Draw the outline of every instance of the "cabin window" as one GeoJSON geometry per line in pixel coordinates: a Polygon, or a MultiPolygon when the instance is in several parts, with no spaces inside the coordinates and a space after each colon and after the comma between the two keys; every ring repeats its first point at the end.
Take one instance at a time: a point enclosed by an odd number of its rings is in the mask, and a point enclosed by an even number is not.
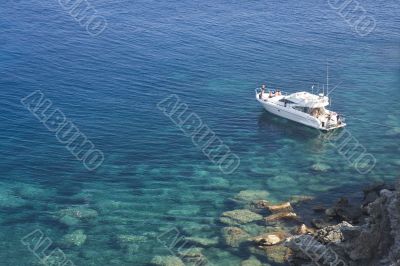
{"type": "Polygon", "coordinates": [[[309,108],[307,107],[296,106],[292,108],[294,108],[294,109],[305,113],[309,113],[309,108]]]}
{"type": "Polygon", "coordinates": [[[291,104],[295,103],[291,101],[283,98],[278,101],[288,104],[291,104]]]}

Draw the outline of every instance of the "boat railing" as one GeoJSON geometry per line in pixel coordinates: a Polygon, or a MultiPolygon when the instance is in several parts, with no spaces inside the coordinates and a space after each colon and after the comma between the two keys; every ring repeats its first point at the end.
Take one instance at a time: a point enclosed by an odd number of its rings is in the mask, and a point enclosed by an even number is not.
{"type": "MultiPolygon", "coordinates": [[[[269,94],[270,93],[275,94],[278,90],[276,89],[270,89],[266,88],[265,90],[266,91],[264,92],[269,94]]],[[[279,91],[282,96],[287,96],[290,94],[284,91],[279,90],[279,91]]],[[[256,94],[259,94],[262,90],[262,88],[256,88],[255,90],[256,94]]]]}

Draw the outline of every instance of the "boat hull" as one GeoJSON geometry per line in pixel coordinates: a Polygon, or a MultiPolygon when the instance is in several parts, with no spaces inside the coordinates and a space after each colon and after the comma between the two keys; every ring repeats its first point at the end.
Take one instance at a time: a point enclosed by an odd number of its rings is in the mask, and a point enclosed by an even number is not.
{"type": "Polygon", "coordinates": [[[306,113],[300,112],[288,107],[282,106],[269,101],[261,100],[257,95],[256,97],[258,101],[263,107],[266,111],[277,116],[290,120],[294,122],[302,124],[306,126],[320,130],[325,132],[329,131],[346,126],[345,123],[327,128],[322,126],[321,122],[316,118],[306,113]]]}
{"type": "Polygon", "coordinates": [[[318,121],[313,121],[313,120],[303,116],[301,114],[297,114],[284,109],[286,107],[283,107],[271,105],[267,103],[261,103],[265,110],[277,116],[282,117],[295,122],[308,126],[313,128],[320,129],[320,125],[319,125],[318,121]]]}

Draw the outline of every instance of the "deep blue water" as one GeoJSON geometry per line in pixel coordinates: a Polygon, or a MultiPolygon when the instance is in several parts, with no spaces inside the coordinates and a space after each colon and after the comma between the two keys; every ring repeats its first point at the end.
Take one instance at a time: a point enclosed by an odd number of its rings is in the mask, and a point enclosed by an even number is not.
{"type": "MultiPolygon", "coordinates": [[[[354,194],[365,183],[378,180],[392,180],[398,176],[400,164],[400,36],[399,3],[395,1],[362,1],[362,5],[377,21],[376,29],[368,36],[360,36],[324,1],[181,1],[89,1],[107,21],[107,27],[100,35],[93,37],[55,1],[31,0],[3,0],[0,4],[0,221],[0,265],[38,265],[39,260],[20,242],[21,238],[36,229],[40,229],[77,265],[146,265],[155,255],[168,255],[168,250],[157,241],[157,236],[175,227],[185,236],[220,237],[221,224],[217,220],[222,212],[233,208],[229,200],[241,190],[265,190],[269,192],[269,200],[280,201],[297,194],[318,196],[329,202],[341,195],[354,194]],[[331,93],[333,109],[347,115],[348,130],[377,160],[376,167],[367,174],[359,174],[319,132],[273,117],[265,112],[254,99],[254,88],[262,83],[291,92],[310,89],[312,84],[325,82],[325,68],[328,59],[330,67],[331,85],[341,84],[331,93]],[[233,173],[225,176],[157,107],[157,102],[174,93],[240,157],[240,167],[233,173]],[[104,154],[104,163],[94,171],[89,171],[19,101],[36,90],[41,90],[104,154]],[[97,211],[97,217],[81,220],[69,227],[60,221],[60,210],[79,207],[97,211]],[[79,247],[62,246],[62,236],[82,228],[88,239],[79,247]],[[122,234],[141,236],[145,238],[129,248],[116,243],[116,237],[122,234]],[[317,163],[329,166],[328,171],[316,172],[311,169],[317,163]]],[[[249,254],[228,248],[221,243],[203,251],[209,261],[216,265],[239,265],[249,254]]]]}

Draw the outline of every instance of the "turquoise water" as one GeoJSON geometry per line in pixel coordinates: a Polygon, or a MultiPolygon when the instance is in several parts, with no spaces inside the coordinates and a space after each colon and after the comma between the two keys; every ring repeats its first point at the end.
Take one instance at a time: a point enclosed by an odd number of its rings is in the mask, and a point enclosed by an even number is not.
{"type": "MultiPolygon", "coordinates": [[[[385,1],[366,1],[361,4],[376,18],[377,27],[369,36],[361,37],[324,1],[297,2],[255,1],[244,3],[233,1],[178,2],[140,1],[109,2],[101,0],[89,1],[107,21],[107,28],[98,36],[92,37],[55,1],[5,1],[0,4],[0,111],[0,177],[0,259],[2,265],[38,265],[38,260],[20,239],[38,228],[54,242],[50,250],[59,247],[75,265],[146,265],[154,256],[171,254],[156,238],[175,228],[185,237],[221,238],[222,224],[217,220],[223,211],[239,208],[230,199],[243,190],[266,190],[270,201],[282,201],[296,194],[316,196],[322,201],[331,202],[340,196],[357,193],[363,184],[378,180],[393,180],[399,174],[400,98],[400,33],[398,3],[385,1]],[[342,84],[332,92],[334,110],[347,115],[348,130],[378,161],[369,174],[360,174],[326,139],[326,135],[267,114],[254,99],[254,88],[263,83],[292,92],[310,89],[312,84],[325,82],[325,60],[329,60],[332,85],[342,84]],[[19,101],[39,88],[104,154],[104,163],[94,171],[89,171],[19,101]],[[157,107],[157,102],[174,93],[240,157],[240,166],[233,174],[225,175],[157,107]],[[65,245],[64,236],[81,228],[87,238],[81,246],[65,245]],[[78,219],[62,219],[72,209],[81,212],[78,219]],[[120,235],[136,236],[130,245],[121,244],[120,235]],[[313,171],[314,164],[325,166],[325,171],[313,171]]],[[[204,249],[203,253],[213,265],[237,265],[249,256],[248,251],[226,247],[220,239],[218,244],[204,249]]]]}

